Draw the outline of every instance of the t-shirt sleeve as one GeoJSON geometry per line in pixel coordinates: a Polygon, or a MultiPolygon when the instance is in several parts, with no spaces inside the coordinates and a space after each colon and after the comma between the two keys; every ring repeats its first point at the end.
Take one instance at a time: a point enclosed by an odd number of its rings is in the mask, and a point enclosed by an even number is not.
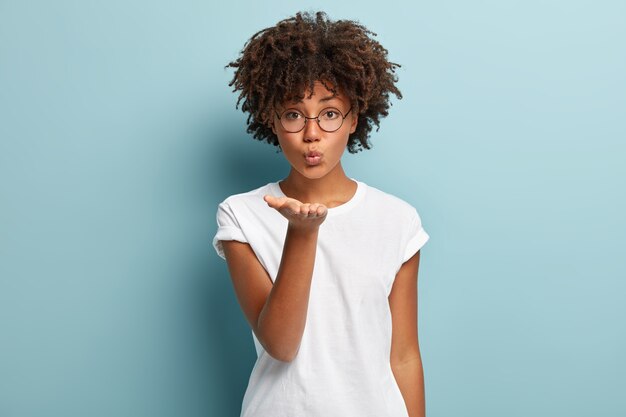
{"type": "Polygon", "coordinates": [[[216,234],[213,239],[213,246],[220,257],[225,260],[226,259],[223,250],[221,240],[234,240],[247,243],[248,241],[243,233],[231,207],[227,202],[221,202],[218,206],[216,217],[218,228],[216,234]]]}
{"type": "Polygon", "coordinates": [[[405,245],[404,254],[402,259],[402,263],[406,262],[409,259],[428,241],[429,237],[422,225],[421,219],[417,211],[413,208],[408,228],[408,234],[405,240],[405,245]]]}

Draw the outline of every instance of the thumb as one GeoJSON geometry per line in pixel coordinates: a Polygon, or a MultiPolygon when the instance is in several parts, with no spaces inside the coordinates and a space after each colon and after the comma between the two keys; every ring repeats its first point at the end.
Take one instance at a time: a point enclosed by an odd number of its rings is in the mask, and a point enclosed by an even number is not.
{"type": "Polygon", "coordinates": [[[277,201],[276,197],[269,195],[264,195],[263,199],[270,207],[274,207],[277,203],[277,201]]]}

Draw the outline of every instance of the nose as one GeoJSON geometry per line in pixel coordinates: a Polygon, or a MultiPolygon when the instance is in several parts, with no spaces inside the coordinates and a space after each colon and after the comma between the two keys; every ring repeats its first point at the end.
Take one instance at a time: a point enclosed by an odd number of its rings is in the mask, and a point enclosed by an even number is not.
{"type": "Polygon", "coordinates": [[[303,137],[304,141],[307,142],[319,140],[322,131],[318,124],[317,119],[307,119],[303,132],[304,136],[303,137]]]}

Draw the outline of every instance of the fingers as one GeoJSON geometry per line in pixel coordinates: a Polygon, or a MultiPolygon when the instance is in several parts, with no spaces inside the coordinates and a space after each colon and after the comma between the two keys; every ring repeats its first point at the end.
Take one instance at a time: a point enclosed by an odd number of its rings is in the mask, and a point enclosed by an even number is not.
{"type": "Polygon", "coordinates": [[[311,211],[310,208],[311,205],[307,203],[305,203],[300,206],[300,214],[304,216],[308,216],[310,211],[311,211]]]}
{"type": "Polygon", "coordinates": [[[309,217],[307,218],[323,216],[325,213],[325,208],[322,204],[318,203],[302,203],[294,212],[295,215],[299,215],[302,217],[309,217]]]}
{"type": "Polygon", "coordinates": [[[300,209],[302,214],[308,215],[309,217],[318,216],[322,214],[324,210],[321,210],[321,204],[317,203],[306,203],[308,204],[303,204],[300,209]]]}
{"type": "Polygon", "coordinates": [[[315,211],[318,216],[322,216],[325,215],[327,210],[325,206],[321,204],[317,204],[315,210],[315,211]]]}
{"type": "Polygon", "coordinates": [[[292,198],[284,197],[279,198],[269,195],[264,195],[264,201],[271,207],[278,210],[286,210],[292,215],[302,217],[310,217],[323,216],[326,211],[326,207],[320,203],[302,203],[292,198]]]}

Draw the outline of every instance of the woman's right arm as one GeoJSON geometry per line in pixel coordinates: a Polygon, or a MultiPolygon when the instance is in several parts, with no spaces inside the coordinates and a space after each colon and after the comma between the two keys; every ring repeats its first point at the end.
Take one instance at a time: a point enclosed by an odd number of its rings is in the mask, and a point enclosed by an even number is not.
{"type": "Polygon", "coordinates": [[[288,362],[295,358],[299,349],[306,322],[319,227],[326,217],[327,209],[321,204],[303,204],[294,199],[282,198],[267,202],[289,219],[281,260],[277,275],[273,284],[267,272],[260,263],[249,244],[231,240],[222,242],[224,252],[236,295],[243,311],[258,340],[267,352],[277,360],[288,362]]]}

